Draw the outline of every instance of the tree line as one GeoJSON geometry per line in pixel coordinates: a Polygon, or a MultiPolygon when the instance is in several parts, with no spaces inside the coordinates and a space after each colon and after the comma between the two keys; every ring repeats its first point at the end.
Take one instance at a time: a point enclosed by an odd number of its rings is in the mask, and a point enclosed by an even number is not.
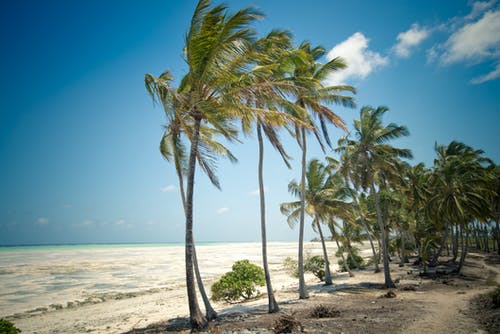
{"type": "MultiPolygon", "coordinates": [[[[217,159],[226,158],[233,162],[238,160],[224,143],[239,142],[240,133],[256,133],[259,148],[258,171],[263,266],[267,289],[269,313],[280,311],[274,296],[267,260],[264,181],[263,171],[265,138],[280,154],[286,167],[290,168],[290,158],[280,140],[280,134],[285,131],[294,137],[302,152],[300,182],[290,182],[289,189],[299,201],[281,204],[281,209],[290,224],[299,224],[298,260],[299,282],[299,298],[308,298],[304,277],[303,239],[306,214],[312,216],[313,226],[324,242],[322,224],[328,226],[333,238],[345,237],[348,227],[364,232],[370,242],[376,267],[382,257],[386,287],[393,286],[389,269],[389,242],[398,234],[405,254],[405,239],[415,243],[423,263],[436,262],[448,240],[452,240],[453,252],[460,255],[458,271],[463,264],[467,250],[471,224],[482,224],[498,218],[498,189],[499,169],[479,151],[455,141],[446,146],[436,146],[437,157],[433,168],[427,169],[421,164],[411,167],[403,159],[411,158],[411,151],[390,146],[389,141],[408,134],[407,127],[392,124],[384,125],[381,118],[388,108],[363,107],[355,124],[355,136],[344,136],[334,148],[327,129],[331,125],[345,130],[347,126],[331,106],[355,107],[355,88],[347,85],[326,86],[325,79],[346,67],[346,62],[340,57],[322,63],[326,50],[307,41],[295,45],[290,31],[274,30],[259,38],[252,24],[264,16],[251,6],[231,13],[227,5],[212,5],[210,0],[198,0],[185,38],[184,59],[189,69],[176,86],[169,70],[157,76],[145,74],[145,87],[155,103],[163,107],[167,123],[160,144],[160,152],[175,167],[185,216],[185,259],[186,283],[191,324],[193,328],[201,328],[217,316],[206,294],[198,266],[193,231],[193,201],[195,172],[197,164],[215,187],[221,188],[216,172],[217,159]],[[317,160],[307,161],[307,135],[311,133],[323,150],[335,148],[341,159],[327,158],[326,165],[317,160]],[[196,295],[196,285],[203,300],[206,312],[202,313],[196,295]]],[[[323,242],[327,284],[332,282],[326,248],[323,242]]]]}

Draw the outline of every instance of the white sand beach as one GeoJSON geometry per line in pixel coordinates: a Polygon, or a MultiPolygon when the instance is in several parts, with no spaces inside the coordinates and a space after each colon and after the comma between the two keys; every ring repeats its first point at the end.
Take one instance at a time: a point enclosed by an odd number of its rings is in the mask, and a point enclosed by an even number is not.
{"type": "MultiPolygon", "coordinates": [[[[0,261],[0,270],[2,274],[2,290],[0,298],[0,316],[10,320],[25,333],[80,333],[84,332],[107,333],[118,333],[159,321],[188,314],[187,301],[184,279],[184,247],[180,245],[174,246],[145,246],[118,246],[72,249],[50,249],[42,251],[14,251],[4,252],[0,261]]],[[[229,269],[236,260],[247,259],[261,266],[261,243],[223,243],[197,246],[201,271],[207,288],[229,269]]],[[[285,257],[297,257],[297,244],[293,242],[270,242],[268,246],[269,262],[273,286],[278,294],[293,291],[297,288],[297,280],[284,271],[282,265],[285,257]]],[[[305,251],[312,255],[321,254],[321,243],[305,243],[305,251]]],[[[331,257],[335,252],[334,242],[329,242],[328,247],[331,257]]],[[[214,307],[220,312],[229,305],[215,303],[214,307]]],[[[319,283],[313,275],[305,275],[309,283],[319,283]]],[[[332,271],[337,271],[336,259],[332,259],[332,271]]],[[[266,300],[262,299],[252,302],[265,304],[266,300]]]]}

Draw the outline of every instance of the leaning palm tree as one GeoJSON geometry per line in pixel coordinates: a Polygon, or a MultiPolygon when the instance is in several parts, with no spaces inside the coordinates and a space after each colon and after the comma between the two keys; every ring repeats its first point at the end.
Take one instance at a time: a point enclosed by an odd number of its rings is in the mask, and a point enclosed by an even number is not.
{"type": "MultiPolygon", "coordinates": [[[[181,101],[176,100],[177,94],[170,94],[169,91],[172,78],[168,70],[157,77],[150,74],[145,74],[145,85],[148,92],[152,98],[154,105],[160,103],[163,107],[167,121],[160,144],[160,151],[163,157],[169,162],[173,162],[177,174],[179,187],[184,213],[186,213],[186,198],[184,186],[187,162],[186,146],[183,141],[182,134],[182,126],[190,126],[179,118],[183,115],[179,112],[181,101]]],[[[215,175],[213,160],[214,162],[217,155],[227,158],[233,163],[237,161],[233,154],[223,145],[213,139],[222,133],[216,129],[210,128],[206,126],[200,126],[200,146],[205,149],[200,151],[197,158],[200,165],[204,166],[204,171],[209,175],[211,175],[210,179],[214,185],[218,188],[220,187],[216,178],[212,177],[215,175]]],[[[196,253],[196,249],[193,244],[193,259],[194,269],[199,290],[205,306],[207,320],[211,320],[217,317],[217,313],[213,308],[207,295],[204,287],[198,264],[196,253]]],[[[225,133],[228,140],[236,139],[237,132],[233,129],[228,128],[225,133]]]]}
{"type": "Polygon", "coordinates": [[[234,13],[229,13],[225,5],[212,6],[210,0],[200,0],[196,6],[186,38],[185,57],[189,70],[180,83],[178,90],[165,86],[165,91],[175,97],[176,109],[179,114],[178,120],[183,133],[191,141],[186,171],[186,194],[185,203],[186,229],[185,248],[186,282],[191,324],[194,329],[206,326],[207,321],[201,312],[197,301],[193,268],[194,251],[193,228],[193,202],[195,169],[197,160],[210,178],[218,186],[218,180],[209,165],[203,164],[199,157],[204,149],[201,128],[205,125],[218,131],[224,136],[230,138],[231,121],[241,113],[249,110],[242,102],[241,96],[244,91],[237,83],[248,62],[248,53],[256,32],[249,25],[262,15],[252,8],[246,8],[234,13]]]}
{"type": "MultiPolygon", "coordinates": [[[[326,124],[332,124],[345,130],[344,121],[334,112],[325,105],[329,104],[337,104],[347,107],[355,107],[354,101],[351,96],[343,95],[347,92],[355,94],[355,88],[345,85],[325,86],[324,81],[336,72],[345,68],[346,64],[342,58],[337,57],[324,64],[318,61],[326,55],[326,51],[322,46],[311,47],[310,42],[303,42],[297,50],[295,66],[292,79],[302,90],[297,94],[295,103],[302,111],[298,118],[309,125],[311,131],[315,136],[324,150],[322,135],[328,146],[331,146],[326,124]],[[319,126],[314,120],[319,121],[319,126]]],[[[302,196],[300,200],[298,261],[299,281],[299,299],[308,298],[304,277],[303,256],[304,223],[305,213],[305,197],[307,150],[306,134],[308,130],[305,126],[296,125],[295,136],[302,151],[301,172],[301,192],[302,196]]]]}
{"type": "MultiPolygon", "coordinates": [[[[391,140],[409,135],[408,128],[391,123],[385,127],[382,122],[382,116],[388,111],[388,107],[379,107],[375,109],[369,106],[361,108],[360,115],[360,119],[354,121],[354,133],[355,139],[351,139],[347,137],[342,138],[339,142],[339,148],[336,150],[341,153],[347,153],[350,160],[350,165],[355,166],[359,179],[356,183],[361,185],[365,190],[369,189],[374,201],[377,215],[377,221],[380,233],[384,266],[384,283],[387,288],[395,286],[390,276],[387,232],[387,226],[383,216],[379,195],[377,188],[376,182],[384,179],[380,179],[380,171],[384,170],[385,172],[397,169],[397,160],[400,158],[412,158],[411,150],[395,148],[387,143],[391,140]]],[[[377,186],[380,190],[381,183],[377,186]]]]}

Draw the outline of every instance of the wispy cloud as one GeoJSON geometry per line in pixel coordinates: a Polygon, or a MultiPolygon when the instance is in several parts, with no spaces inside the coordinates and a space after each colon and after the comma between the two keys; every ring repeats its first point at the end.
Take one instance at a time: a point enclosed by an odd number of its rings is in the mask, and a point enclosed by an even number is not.
{"type": "Polygon", "coordinates": [[[63,206],[65,208],[72,208],[73,206],[73,204],[71,203],[64,203],[63,206]]]}
{"type": "Polygon", "coordinates": [[[223,214],[228,212],[229,210],[229,208],[225,207],[223,207],[216,210],[217,215],[218,214],[223,214]]]}
{"type": "Polygon", "coordinates": [[[116,221],[115,224],[115,225],[120,226],[125,225],[126,223],[126,221],[124,219],[120,219],[116,221]]]}
{"type": "Polygon", "coordinates": [[[450,26],[452,28],[446,41],[440,43],[436,43],[432,48],[428,50],[428,61],[437,61],[444,66],[449,66],[460,63],[472,64],[493,63],[495,67],[490,72],[475,78],[470,81],[474,84],[480,84],[500,77],[499,69],[500,59],[500,11],[494,0],[487,2],[475,2],[472,6],[471,13],[464,17],[457,17],[451,20],[450,26]]]}
{"type": "Polygon", "coordinates": [[[43,226],[48,225],[49,221],[49,219],[45,217],[41,217],[37,219],[37,224],[41,226],[43,226]]]}
{"type": "Polygon", "coordinates": [[[347,63],[347,68],[332,74],[327,80],[326,84],[333,85],[342,84],[354,79],[363,79],[378,68],[385,66],[389,63],[389,59],[374,51],[369,50],[369,39],[359,32],[356,32],[346,40],[333,47],[327,54],[327,60],[330,60],[336,57],[342,57],[347,63]]]}
{"type": "Polygon", "coordinates": [[[418,23],[414,23],[411,28],[406,31],[399,33],[397,37],[397,42],[393,48],[397,56],[404,58],[406,58],[410,56],[412,50],[425,40],[430,34],[430,30],[427,28],[419,26],[418,23]]]}
{"type": "Polygon", "coordinates": [[[168,186],[164,186],[159,189],[163,192],[171,192],[175,190],[176,188],[176,186],[172,185],[166,185],[168,186]]]}

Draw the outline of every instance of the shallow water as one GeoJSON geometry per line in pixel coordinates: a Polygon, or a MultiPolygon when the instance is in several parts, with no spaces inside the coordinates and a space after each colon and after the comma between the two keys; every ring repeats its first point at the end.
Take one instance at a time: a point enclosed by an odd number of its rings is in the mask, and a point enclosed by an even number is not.
{"type": "Polygon", "coordinates": [[[60,304],[65,307],[69,301],[80,301],[99,296],[105,298],[106,294],[112,294],[172,287],[182,282],[183,272],[179,266],[179,260],[183,258],[184,248],[180,245],[106,245],[100,246],[92,245],[84,246],[69,246],[8,247],[0,249],[0,317],[30,310],[39,307],[47,307],[53,304],[60,304]]]}

